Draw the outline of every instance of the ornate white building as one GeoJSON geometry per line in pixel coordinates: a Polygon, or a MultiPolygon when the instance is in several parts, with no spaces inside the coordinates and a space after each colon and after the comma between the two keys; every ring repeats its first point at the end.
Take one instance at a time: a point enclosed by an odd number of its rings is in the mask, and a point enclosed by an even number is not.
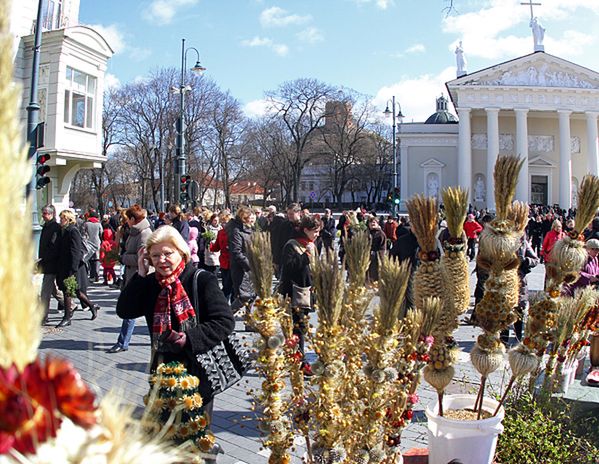
{"type": "MultiPolygon", "coordinates": [[[[402,198],[406,199],[417,192],[439,196],[442,188],[451,185],[460,185],[469,189],[471,203],[478,207],[495,208],[493,176],[493,167],[498,154],[515,154],[526,160],[520,175],[516,197],[521,200],[542,204],[559,204],[563,209],[576,205],[575,192],[583,176],[588,173],[599,174],[598,145],[599,73],[541,51],[537,52],[468,74],[446,83],[450,98],[458,115],[459,123],[438,117],[423,123],[401,124],[400,129],[400,148],[402,198]]],[[[443,113],[438,104],[437,115],[443,113]]]]}
{"type": "MultiPolygon", "coordinates": [[[[50,153],[50,184],[37,192],[39,208],[48,203],[54,204],[58,211],[69,206],[69,193],[72,180],[79,169],[100,167],[105,158],[102,153],[102,114],[104,83],[107,62],[114,52],[106,41],[96,30],[78,23],[79,0],[42,0],[42,26],[43,30],[39,72],[38,100],[40,107],[39,122],[45,122],[45,145],[38,153],[50,153]]],[[[11,30],[14,40],[15,81],[21,84],[23,91],[21,119],[25,129],[27,120],[26,108],[29,102],[35,23],[37,14],[38,0],[13,1],[11,15],[11,30]]]]}

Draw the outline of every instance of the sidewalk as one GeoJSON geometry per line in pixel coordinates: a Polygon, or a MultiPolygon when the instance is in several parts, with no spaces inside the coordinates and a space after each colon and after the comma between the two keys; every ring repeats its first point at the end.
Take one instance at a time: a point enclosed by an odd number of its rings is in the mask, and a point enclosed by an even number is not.
{"type": "MultiPolygon", "coordinates": [[[[99,304],[102,308],[96,321],[90,321],[90,312],[76,311],[72,325],[64,329],[45,327],[40,352],[63,357],[72,361],[79,370],[84,380],[96,388],[101,397],[111,390],[116,390],[125,402],[137,406],[140,413],[143,406],[142,397],[148,392],[147,371],[150,349],[149,333],[144,318],[139,318],[128,351],[114,354],[104,352],[116,342],[122,321],[116,316],[115,307],[119,292],[99,285],[91,285],[89,295],[93,302],[99,304]]],[[[226,454],[219,457],[218,462],[224,464],[262,464],[267,462],[268,451],[261,450],[260,435],[251,408],[251,402],[246,391],[261,388],[261,380],[252,372],[239,384],[217,397],[215,403],[213,429],[226,454]]],[[[478,375],[468,359],[468,354],[480,330],[470,326],[461,325],[456,333],[456,339],[461,347],[460,362],[456,369],[456,375],[449,389],[449,393],[471,393],[476,391],[478,386],[478,375]]],[[[423,381],[417,391],[421,401],[416,407],[413,421],[402,435],[402,450],[427,447],[427,435],[424,408],[436,399],[436,393],[423,381]]],[[[583,385],[584,380],[577,379],[567,395],[570,399],[588,403],[588,407],[599,408],[599,389],[583,385]]],[[[489,392],[501,391],[510,376],[506,370],[499,370],[488,379],[489,392]]],[[[542,289],[544,269],[541,264],[529,276],[529,288],[534,291],[542,289]]],[[[302,442],[298,440],[293,463],[301,463],[299,458],[303,453],[302,442]]],[[[56,324],[62,318],[62,314],[50,314],[51,323],[56,324]]],[[[238,322],[237,329],[243,329],[243,323],[238,322]]],[[[472,290],[475,284],[472,278],[472,290]]]]}

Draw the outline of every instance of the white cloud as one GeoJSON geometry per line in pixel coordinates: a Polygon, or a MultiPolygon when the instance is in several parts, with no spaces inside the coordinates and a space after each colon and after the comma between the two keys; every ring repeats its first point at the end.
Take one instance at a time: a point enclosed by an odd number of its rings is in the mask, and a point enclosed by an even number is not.
{"type": "Polygon", "coordinates": [[[140,47],[128,47],[128,55],[133,61],[140,62],[145,60],[152,55],[152,50],[148,48],[140,47]]]}
{"type": "MultiPolygon", "coordinates": [[[[444,92],[446,93],[445,82],[455,78],[455,67],[448,67],[436,75],[427,74],[415,77],[403,77],[398,82],[381,88],[373,99],[373,103],[376,107],[385,108],[387,102],[394,95],[401,106],[402,112],[405,117],[404,122],[423,122],[429,116],[435,112],[436,104],[436,99],[444,92]]],[[[452,110],[451,104],[449,109],[452,110]]]]}
{"type": "Polygon", "coordinates": [[[180,8],[188,6],[194,6],[199,0],[153,0],[150,4],[144,11],[142,14],[143,19],[158,25],[165,25],[171,23],[180,8]]]}
{"type": "Polygon", "coordinates": [[[309,27],[297,33],[298,39],[303,42],[310,44],[314,44],[320,42],[324,40],[322,33],[315,27],[309,27]]]}
{"type": "Polygon", "coordinates": [[[121,84],[119,79],[113,74],[109,73],[106,73],[104,82],[105,90],[107,90],[120,87],[121,84]]]}
{"type": "Polygon", "coordinates": [[[310,21],[313,18],[309,15],[303,15],[291,14],[279,7],[273,6],[262,11],[259,18],[260,22],[263,27],[282,27],[292,25],[303,24],[310,21]]]}
{"type": "Polygon", "coordinates": [[[251,101],[244,106],[243,110],[246,115],[251,118],[255,118],[263,116],[269,113],[269,109],[271,104],[266,100],[260,99],[251,101]]]}
{"type": "MultiPolygon", "coordinates": [[[[443,20],[443,32],[457,34],[463,42],[466,55],[493,60],[527,54],[532,52],[533,48],[532,34],[528,28],[530,17],[530,10],[521,5],[519,0],[490,0],[489,6],[478,11],[450,16],[443,20]],[[516,26],[521,35],[517,36],[507,32],[516,26]]],[[[580,8],[590,9],[594,14],[599,14],[599,2],[595,0],[552,0],[534,11],[535,16],[539,16],[541,24],[545,20],[562,20],[570,18],[573,12],[580,8]]],[[[581,46],[593,43],[594,36],[571,30],[565,31],[561,37],[557,37],[548,30],[545,39],[546,50],[550,53],[565,56],[582,54],[581,46]]],[[[448,47],[453,51],[457,40],[448,47]]]]}
{"type": "Polygon", "coordinates": [[[124,33],[118,29],[120,28],[115,24],[113,24],[106,26],[98,24],[88,26],[93,29],[103,36],[110,46],[115,53],[121,53],[126,47],[124,33]]]}
{"type": "Polygon", "coordinates": [[[426,47],[422,44],[421,43],[417,43],[407,48],[405,51],[406,54],[412,54],[423,53],[426,51],[426,47]]]}
{"type": "Polygon", "coordinates": [[[383,10],[387,10],[390,6],[394,5],[394,0],[353,0],[355,3],[359,5],[368,4],[374,3],[377,8],[383,10]]]}
{"type": "Polygon", "coordinates": [[[286,56],[289,51],[288,45],[275,43],[272,39],[265,37],[256,36],[251,39],[245,39],[241,41],[241,45],[247,47],[265,47],[270,49],[280,56],[286,56]]]}

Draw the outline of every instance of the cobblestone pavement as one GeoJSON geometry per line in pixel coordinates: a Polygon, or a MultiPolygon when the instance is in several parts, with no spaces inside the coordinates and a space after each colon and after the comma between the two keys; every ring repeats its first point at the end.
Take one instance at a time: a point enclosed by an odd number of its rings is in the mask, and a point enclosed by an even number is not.
{"type": "MultiPolygon", "coordinates": [[[[110,355],[105,351],[116,342],[121,324],[115,312],[115,306],[119,291],[92,284],[89,293],[91,299],[102,307],[98,319],[90,321],[90,312],[76,311],[71,326],[64,329],[45,328],[40,350],[44,354],[52,353],[71,360],[79,370],[86,381],[97,388],[100,395],[104,395],[114,389],[126,402],[137,406],[140,413],[142,406],[142,396],[148,392],[147,373],[150,346],[148,329],[143,318],[138,319],[128,351],[110,355]]],[[[217,397],[213,422],[213,430],[226,453],[217,460],[223,464],[255,464],[267,462],[268,452],[261,450],[260,435],[251,411],[251,402],[247,394],[249,388],[260,388],[260,380],[254,373],[250,373],[245,380],[217,397]]],[[[478,329],[462,324],[455,335],[463,350],[454,381],[449,389],[449,393],[470,393],[476,390],[479,378],[467,357],[478,333],[478,329]]],[[[402,435],[402,449],[427,446],[427,435],[424,408],[435,400],[436,393],[423,382],[418,390],[420,401],[416,408],[413,421],[402,435]]],[[[541,264],[529,276],[529,287],[532,292],[542,289],[544,270],[541,264]]],[[[490,391],[497,391],[508,381],[508,372],[501,371],[491,376],[488,382],[490,391]]],[[[599,402],[596,389],[587,387],[573,390],[579,398],[599,402]]],[[[299,456],[303,453],[302,443],[298,441],[293,462],[300,462],[299,456]]],[[[54,313],[50,315],[52,323],[58,323],[62,315],[54,313]]],[[[243,323],[238,322],[237,329],[243,331],[243,323]]],[[[472,290],[475,285],[472,277],[472,290]]]]}

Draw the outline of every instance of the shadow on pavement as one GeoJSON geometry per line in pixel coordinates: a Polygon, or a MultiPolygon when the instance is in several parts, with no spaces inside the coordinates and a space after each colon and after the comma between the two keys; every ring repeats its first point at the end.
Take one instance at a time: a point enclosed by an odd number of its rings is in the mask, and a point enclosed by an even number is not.
{"type": "Polygon", "coordinates": [[[122,370],[129,371],[136,371],[146,373],[148,372],[148,363],[145,362],[141,363],[137,363],[134,362],[130,363],[116,363],[115,367],[122,370]]]}
{"type": "MultiPolygon", "coordinates": [[[[98,327],[93,329],[93,331],[105,333],[113,333],[117,334],[120,333],[121,328],[120,324],[118,327],[114,326],[115,327],[98,327]]],[[[146,325],[140,326],[136,326],[133,331],[133,335],[144,335],[148,336],[149,332],[146,325]]]]}
{"type": "Polygon", "coordinates": [[[106,345],[103,343],[86,341],[80,340],[76,340],[65,338],[66,339],[54,340],[42,340],[40,346],[40,350],[46,349],[55,350],[66,350],[87,351],[91,350],[96,351],[104,351],[106,350],[105,346],[98,346],[101,345],[106,345]]]}

